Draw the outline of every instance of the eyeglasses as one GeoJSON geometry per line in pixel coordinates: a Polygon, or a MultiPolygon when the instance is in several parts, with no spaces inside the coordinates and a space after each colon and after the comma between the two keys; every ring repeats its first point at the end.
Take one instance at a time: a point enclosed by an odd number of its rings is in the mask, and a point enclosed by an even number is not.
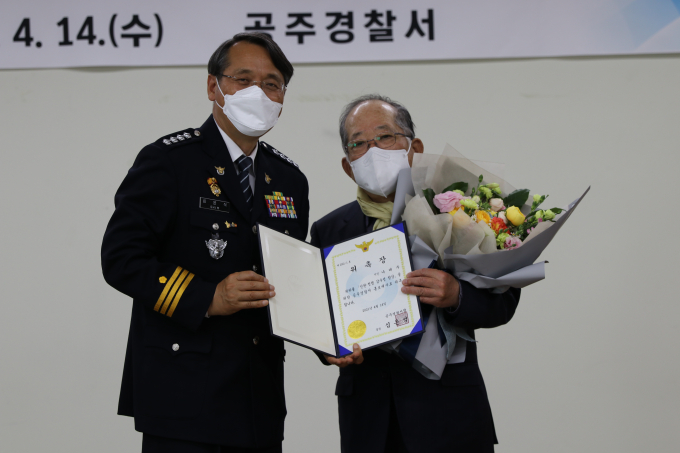
{"type": "Polygon", "coordinates": [[[363,155],[368,151],[370,142],[373,142],[378,148],[387,149],[395,144],[398,136],[402,136],[410,140],[409,137],[402,133],[398,133],[386,132],[386,133],[376,136],[372,139],[366,140],[357,140],[349,142],[346,146],[346,150],[351,157],[363,155]]]}
{"type": "Polygon", "coordinates": [[[278,96],[284,93],[287,86],[283,84],[274,80],[259,81],[255,81],[250,79],[246,77],[236,77],[224,74],[222,76],[232,80],[234,84],[240,87],[239,89],[247,88],[253,85],[259,85],[264,92],[269,94],[278,96]]]}

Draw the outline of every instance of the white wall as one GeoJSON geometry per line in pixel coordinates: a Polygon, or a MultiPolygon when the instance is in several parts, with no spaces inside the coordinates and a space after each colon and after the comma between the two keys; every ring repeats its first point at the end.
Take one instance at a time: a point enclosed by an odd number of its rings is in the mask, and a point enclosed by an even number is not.
{"type": "MultiPolygon", "coordinates": [[[[680,310],[675,289],[679,267],[677,173],[680,162],[680,56],[658,57],[298,66],[278,125],[265,139],[297,161],[310,180],[312,220],[353,199],[354,186],[341,170],[336,121],[342,106],[357,95],[376,92],[394,97],[409,107],[428,152],[440,152],[447,141],[471,159],[507,162],[506,177],[512,184],[550,195],[554,205],[566,205],[592,184],[591,192],[543,256],[550,261],[547,279],[525,290],[515,317],[507,326],[478,333],[480,362],[488,388],[502,452],[614,452],[669,451],[680,448],[680,372],[678,352],[680,310]]],[[[99,252],[102,235],[113,208],[113,195],[139,149],[163,135],[202,124],[211,109],[205,94],[206,70],[202,67],[170,68],[0,71],[0,195],[2,214],[0,289],[0,449],[4,452],[106,452],[139,451],[141,436],[133,430],[133,420],[115,415],[130,314],[130,299],[107,286],[100,273],[99,252]]],[[[284,452],[339,451],[334,369],[322,367],[312,353],[289,344],[286,366],[288,413],[284,452]]]]}

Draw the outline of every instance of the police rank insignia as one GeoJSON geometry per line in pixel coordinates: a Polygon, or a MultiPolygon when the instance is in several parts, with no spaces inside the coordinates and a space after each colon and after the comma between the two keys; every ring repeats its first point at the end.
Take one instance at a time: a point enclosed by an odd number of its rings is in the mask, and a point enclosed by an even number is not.
{"type": "Polygon", "coordinates": [[[225,167],[221,167],[215,166],[215,168],[217,171],[218,175],[222,176],[224,173],[225,167]]]}
{"type": "Polygon", "coordinates": [[[284,197],[281,192],[273,192],[273,195],[265,195],[265,198],[269,213],[269,217],[284,218],[289,218],[296,219],[297,217],[292,197],[284,197]]]}
{"type": "Polygon", "coordinates": [[[223,256],[224,250],[227,245],[227,241],[219,239],[219,234],[215,233],[217,234],[212,235],[212,239],[205,241],[207,247],[209,251],[211,257],[215,259],[219,259],[223,256]]]}
{"type": "Polygon", "coordinates": [[[221,190],[217,183],[217,179],[210,177],[212,178],[208,178],[207,182],[210,186],[210,188],[212,192],[215,196],[219,196],[221,194],[221,190]]]}
{"type": "Polygon", "coordinates": [[[272,180],[272,179],[269,175],[265,173],[265,182],[268,184],[270,184],[272,180]]]}

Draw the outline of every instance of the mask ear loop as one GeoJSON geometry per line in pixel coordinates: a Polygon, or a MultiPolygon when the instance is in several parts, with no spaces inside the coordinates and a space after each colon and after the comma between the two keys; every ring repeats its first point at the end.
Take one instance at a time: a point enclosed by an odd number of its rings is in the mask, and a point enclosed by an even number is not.
{"type": "MultiPolygon", "coordinates": [[[[220,93],[223,97],[224,103],[226,107],[226,97],[222,91],[220,86],[219,83],[219,79],[215,76],[218,89],[220,93]]],[[[224,106],[220,106],[219,103],[218,104],[215,98],[215,103],[220,109],[224,110],[224,106]]]]}
{"type": "Polygon", "coordinates": [[[404,137],[409,141],[409,145],[407,150],[406,153],[407,151],[407,155],[410,151],[412,143],[412,140],[408,137],[404,137]]]}

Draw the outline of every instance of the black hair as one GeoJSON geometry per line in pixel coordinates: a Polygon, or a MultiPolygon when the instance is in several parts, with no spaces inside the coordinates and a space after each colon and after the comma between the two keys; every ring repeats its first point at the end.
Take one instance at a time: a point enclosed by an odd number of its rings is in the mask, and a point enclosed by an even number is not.
{"type": "Polygon", "coordinates": [[[268,53],[275,67],[280,71],[284,78],[284,84],[287,85],[292,77],[294,70],[292,65],[278,45],[272,39],[269,35],[263,33],[251,32],[243,32],[235,35],[230,39],[221,44],[214,52],[210,58],[208,64],[208,71],[210,75],[220,78],[225,70],[229,65],[229,50],[236,43],[244,41],[263,47],[268,53]]]}

